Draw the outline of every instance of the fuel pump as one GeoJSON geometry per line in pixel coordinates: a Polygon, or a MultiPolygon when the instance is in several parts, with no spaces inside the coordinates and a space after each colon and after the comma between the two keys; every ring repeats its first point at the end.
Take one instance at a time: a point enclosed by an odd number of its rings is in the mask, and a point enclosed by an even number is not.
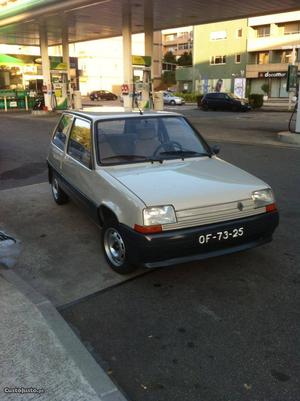
{"type": "Polygon", "coordinates": [[[133,55],[132,58],[133,84],[133,107],[137,107],[140,109],[153,109],[152,88],[152,83],[151,70],[152,60],[150,56],[145,56],[133,55]]]}
{"type": "Polygon", "coordinates": [[[69,97],[68,88],[68,75],[66,71],[52,71],[51,74],[51,79],[53,91],[53,95],[54,103],[53,107],[58,110],[64,110],[68,108],[68,95],[69,97]]]}
{"type": "Polygon", "coordinates": [[[152,90],[151,71],[151,67],[141,66],[133,66],[133,67],[134,97],[137,101],[137,105],[135,102],[134,106],[138,106],[139,109],[153,109],[152,90]]]}

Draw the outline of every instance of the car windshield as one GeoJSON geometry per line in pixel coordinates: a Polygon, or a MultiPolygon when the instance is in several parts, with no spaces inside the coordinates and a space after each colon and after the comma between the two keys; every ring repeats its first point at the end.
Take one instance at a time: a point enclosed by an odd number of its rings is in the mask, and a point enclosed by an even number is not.
{"type": "Polygon", "coordinates": [[[171,159],[183,159],[191,157],[210,156],[211,152],[209,147],[201,137],[189,124],[183,117],[142,117],[124,118],[97,122],[97,130],[96,135],[98,154],[98,159],[102,165],[123,164],[134,163],[147,161],[152,162],[156,161],[160,162],[171,159]]]}

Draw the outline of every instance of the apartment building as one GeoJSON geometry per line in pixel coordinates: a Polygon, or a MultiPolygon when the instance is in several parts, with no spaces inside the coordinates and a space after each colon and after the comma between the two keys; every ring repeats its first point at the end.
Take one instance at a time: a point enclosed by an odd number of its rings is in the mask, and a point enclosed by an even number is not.
{"type": "Polygon", "coordinates": [[[189,27],[171,29],[162,31],[162,49],[164,54],[170,51],[174,54],[177,59],[186,52],[192,52],[193,48],[193,26],[187,26],[189,27]]]}
{"type": "Polygon", "coordinates": [[[261,87],[263,83],[269,84],[269,97],[282,98],[288,97],[288,93],[286,90],[288,64],[296,63],[299,67],[300,59],[300,11],[293,12],[277,14],[252,18],[248,19],[248,41],[247,45],[248,59],[246,70],[246,76],[249,86],[249,90],[253,93],[263,93],[261,87]]]}
{"type": "Polygon", "coordinates": [[[262,84],[268,84],[269,90],[268,96],[274,98],[288,98],[288,92],[286,92],[288,64],[300,65],[300,11],[290,12],[224,22],[194,26],[193,68],[177,68],[176,77],[179,89],[188,88],[189,92],[193,90],[200,93],[205,93],[219,89],[229,92],[233,92],[244,97],[246,93],[263,93],[262,84]]]}
{"type": "MultiPolygon", "coordinates": [[[[217,89],[222,91],[231,92],[238,91],[243,97],[246,87],[245,76],[247,61],[247,19],[240,19],[238,20],[194,26],[193,78],[194,82],[194,90],[201,93],[205,93],[213,91],[217,89]]],[[[184,75],[184,69],[178,72],[178,76],[184,75]]],[[[191,76],[190,71],[186,70],[186,74],[191,76]]]]}

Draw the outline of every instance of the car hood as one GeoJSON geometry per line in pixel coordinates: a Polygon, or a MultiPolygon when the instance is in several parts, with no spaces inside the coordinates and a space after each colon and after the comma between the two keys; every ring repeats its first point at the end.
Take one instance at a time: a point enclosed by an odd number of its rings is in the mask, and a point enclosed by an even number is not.
{"type": "Polygon", "coordinates": [[[166,161],[162,164],[157,163],[125,166],[116,166],[106,167],[105,170],[119,181],[144,202],[146,206],[150,206],[167,205],[171,204],[178,210],[234,201],[250,198],[252,191],[269,187],[264,182],[242,170],[216,157],[209,158],[204,156],[204,158],[190,159],[183,161],[166,161]]]}

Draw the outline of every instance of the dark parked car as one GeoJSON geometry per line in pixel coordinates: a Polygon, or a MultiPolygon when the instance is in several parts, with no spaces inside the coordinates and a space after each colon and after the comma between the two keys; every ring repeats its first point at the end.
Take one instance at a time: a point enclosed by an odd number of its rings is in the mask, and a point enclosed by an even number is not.
{"type": "Polygon", "coordinates": [[[247,111],[251,110],[251,106],[249,105],[248,101],[244,99],[238,98],[231,94],[219,92],[214,93],[209,93],[204,96],[201,101],[201,108],[204,110],[210,110],[208,109],[217,110],[243,111],[247,111]]]}
{"type": "Polygon", "coordinates": [[[90,98],[92,101],[97,100],[117,100],[118,96],[113,93],[106,90],[101,90],[97,91],[94,91],[90,93],[90,98]]]}

